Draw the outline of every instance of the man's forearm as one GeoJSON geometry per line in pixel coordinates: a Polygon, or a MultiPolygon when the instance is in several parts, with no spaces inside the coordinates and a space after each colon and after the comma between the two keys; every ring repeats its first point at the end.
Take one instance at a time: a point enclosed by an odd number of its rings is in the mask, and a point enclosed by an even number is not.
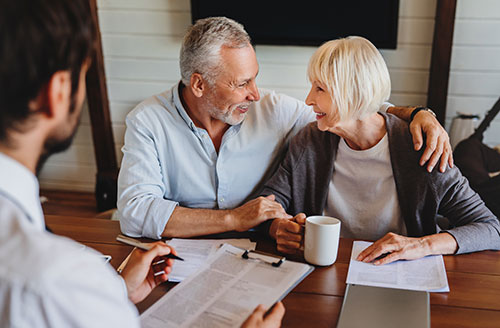
{"type": "Polygon", "coordinates": [[[230,210],[195,209],[177,206],[167,223],[162,235],[164,237],[171,238],[176,237],[185,238],[211,234],[220,233],[233,230],[230,218],[230,210]]]}
{"type": "Polygon", "coordinates": [[[393,114],[402,119],[408,122],[410,122],[411,114],[416,107],[414,106],[392,106],[387,108],[387,113],[393,114]]]}

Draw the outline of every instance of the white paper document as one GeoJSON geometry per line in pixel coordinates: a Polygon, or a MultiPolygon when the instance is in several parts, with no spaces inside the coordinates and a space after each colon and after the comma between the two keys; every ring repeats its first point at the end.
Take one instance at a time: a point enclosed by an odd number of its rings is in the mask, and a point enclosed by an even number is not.
{"type": "Polygon", "coordinates": [[[434,256],[429,256],[415,260],[402,260],[387,264],[378,266],[371,263],[366,263],[355,260],[359,253],[372,244],[371,242],[358,241],[354,241],[350,261],[347,279],[346,283],[351,284],[413,290],[435,292],[449,292],[449,287],[442,255],[434,256]]]}
{"type": "Polygon", "coordinates": [[[141,326],[145,328],[170,327],[239,327],[253,311],[259,303],[269,307],[282,298],[313,270],[313,267],[307,264],[289,261],[285,261],[278,267],[271,266],[271,262],[275,262],[276,258],[251,253],[249,259],[243,259],[244,250],[232,246],[225,243],[198,271],[177,285],[141,315],[141,326]]]}
{"type": "Polygon", "coordinates": [[[169,281],[174,282],[179,282],[183,280],[200,268],[210,256],[212,256],[222,244],[227,243],[239,248],[251,250],[255,250],[256,244],[255,242],[251,242],[250,239],[220,239],[216,240],[212,239],[182,239],[174,238],[167,243],[175,249],[180,257],[184,259],[184,261],[175,261],[172,271],[169,275],[169,281]]]}

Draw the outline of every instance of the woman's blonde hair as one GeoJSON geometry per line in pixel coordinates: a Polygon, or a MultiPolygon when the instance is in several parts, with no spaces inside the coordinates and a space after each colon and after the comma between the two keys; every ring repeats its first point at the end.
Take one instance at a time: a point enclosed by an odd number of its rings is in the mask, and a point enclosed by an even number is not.
{"type": "Polygon", "coordinates": [[[389,99],[391,88],[390,76],[384,60],[377,48],[365,38],[357,36],[350,37],[329,41],[322,45],[313,55],[310,60],[307,71],[308,77],[311,82],[317,81],[326,87],[332,98],[333,104],[337,106],[341,121],[361,118],[367,114],[376,112],[384,102],[389,99]]]}

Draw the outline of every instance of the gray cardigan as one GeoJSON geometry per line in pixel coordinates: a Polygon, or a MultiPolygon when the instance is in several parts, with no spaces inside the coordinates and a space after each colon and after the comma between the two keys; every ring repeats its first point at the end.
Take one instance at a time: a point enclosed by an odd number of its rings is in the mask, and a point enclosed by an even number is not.
{"type": "MultiPolygon", "coordinates": [[[[409,132],[408,123],[390,114],[382,114],[385,118],[388,137],[391,163],[401,211],[407,230],[408,236],[417,237],[436,233],[436,218],[438,213],[448,218],[452,226],[447,232],[454,236],[458,244],[458,254],[489,249],[500,249],[500,224],[498,220],[481,199],[470,187],[467,181],[456,167],[447,169],[445,173],[441,173],[436,169],[429,173],[418,164],[422,151],[417,152],[413,150],[413,143],[409,132]]],[[[314,121],[300,131],[291,141],[286,157],[273,177],[265,184],[262,195],[274,194],[287,212],[294,215],[303,211],[306,215],[321,215],[325,207],[329,184],[332,178],[339,139],[334,133],[319,131],[314,121]]]]}

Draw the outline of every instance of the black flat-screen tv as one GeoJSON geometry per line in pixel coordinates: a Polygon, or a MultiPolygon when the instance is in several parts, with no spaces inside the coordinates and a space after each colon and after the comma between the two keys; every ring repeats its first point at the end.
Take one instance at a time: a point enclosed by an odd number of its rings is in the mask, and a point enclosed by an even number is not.
{"type": "Polygon", "coordinates": [[[362,36],[368,39],[379,48],[396,49],[399,9],[399,0],[307,0],[303,1],[263,0],[240,1],[236,0],[191,0],[192,23],[199,19],[214,16],[225,16],[233,19],[244,25],[254,44],[297,45],[317,46],[329,40],[352,35],[362,36]]]}

